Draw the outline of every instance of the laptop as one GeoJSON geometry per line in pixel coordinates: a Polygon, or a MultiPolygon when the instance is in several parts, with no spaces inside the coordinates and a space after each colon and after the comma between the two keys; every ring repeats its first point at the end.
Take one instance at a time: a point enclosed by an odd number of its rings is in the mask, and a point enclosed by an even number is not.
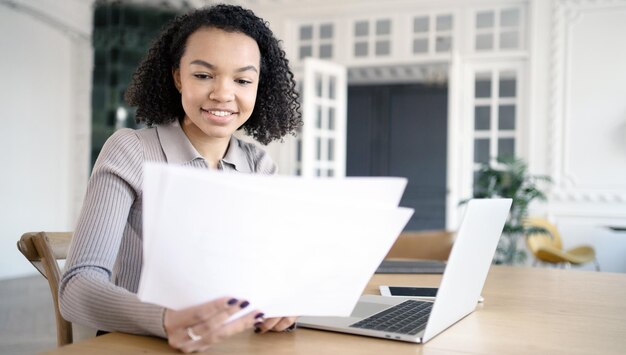
{"type": "Polygon", "coordinates": [[[362,295],[349,317],[299,317],[298,326],[416,343],[424,343],[431,339],[474,311],[485,281],[511,205],[512,199],[473,199],[468,202],[465,213],[450,254],[435,301],[427,301],[406,297],[388,297],[372,295],[362,295]]]}

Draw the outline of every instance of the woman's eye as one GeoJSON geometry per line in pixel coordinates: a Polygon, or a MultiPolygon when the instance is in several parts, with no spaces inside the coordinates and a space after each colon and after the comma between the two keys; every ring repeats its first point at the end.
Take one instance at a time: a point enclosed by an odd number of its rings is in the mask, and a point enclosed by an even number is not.
{"type": "Polygon", "coordinates": [[[192,74],[195,75],[193,76],[199,79],[209,79],[212,77],[208,74],[201,73],[192,74]]]}
{"type": "Polygon", "coordinates": [[[240,79],[236,80],[237,83],[241,85],[248,85],[252,83],[251,81],[243,79],[240,79]]]}

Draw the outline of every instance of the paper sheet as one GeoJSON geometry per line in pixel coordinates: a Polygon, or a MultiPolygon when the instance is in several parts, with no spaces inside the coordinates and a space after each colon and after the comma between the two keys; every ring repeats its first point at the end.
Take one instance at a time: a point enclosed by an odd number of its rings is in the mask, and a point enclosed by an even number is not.
{"type": "Polygon", "coordinates": [[[138,293],[140,299],[174,309],[181,309],[224,296],[246,299],[268,317],[304,315],[319,316],[348,316],[370,278],[412,215],[413,210],[397,206],[407,182],[401,178],[306,179],[293,177],[272,177],[242,174],[231,174],[154,164],[145,167],[144,182],[144,263],[138,293]]]}

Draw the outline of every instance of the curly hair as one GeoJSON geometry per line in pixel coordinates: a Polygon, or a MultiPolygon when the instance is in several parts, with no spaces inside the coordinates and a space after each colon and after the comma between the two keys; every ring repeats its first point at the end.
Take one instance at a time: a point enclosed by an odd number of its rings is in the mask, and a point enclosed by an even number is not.
{"type": "Polygon", "coordinates": [[[183,118],[185,114],[181,101],[181,97],[175,85],[171,70],[178,68],[185,50],[187,38],[198,29],[204,27],[213,27],[229,32],[240,32],[255,40],[259,48],[261,57],[259,82],[255,106],[250,117],[242,127],[247,133],[264,145],[279,139],[290,133],[294,134],[302,124],[300,111],[299,96],[295,89],[295,81],[284,52],[265,21],[258,17],[251,11],[238,6],[226,5],[222,4],[195,10],[177,17],[165,26],[134,73],[130,84],[125,93],[125,100],[129,105],[137,107],[136,118],[138,123],[144,122],[148,126],[170,122],[183,118]]]}

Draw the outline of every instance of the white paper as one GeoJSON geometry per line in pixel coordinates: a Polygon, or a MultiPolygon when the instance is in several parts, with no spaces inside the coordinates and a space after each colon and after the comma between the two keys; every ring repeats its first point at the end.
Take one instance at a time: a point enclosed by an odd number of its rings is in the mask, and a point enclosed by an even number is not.
{"type": "Polygon", "coordinates": [[[306,179],[291,177],[272,177],[242,174],[230,174],[162,165],[148,164],[144,174],[144,261],[138,293],[140,299],[174,309],[181,309],[224,296],[230,296],[247,300],[268,317],[309,315],[314,316],[348,316],[370,278],[413,213],[411,209],[396,207],[406,184],[405,178],[385,178],[306,179]]]}

